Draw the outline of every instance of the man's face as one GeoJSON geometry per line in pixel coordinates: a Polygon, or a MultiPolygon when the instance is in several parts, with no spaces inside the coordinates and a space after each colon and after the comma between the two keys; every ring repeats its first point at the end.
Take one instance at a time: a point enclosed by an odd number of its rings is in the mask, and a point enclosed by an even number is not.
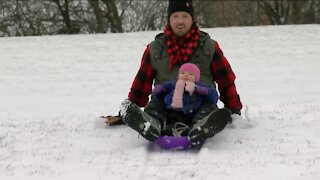
{"type": "Polygon", "coordinates": [[[192,17],[189,13],[181,11],[179,11],[172,14],[171,15],[169,19],[169,22],[172,29],[175,35],[182,37],[190,30],[193,23],[193,21],[192,17]]]}

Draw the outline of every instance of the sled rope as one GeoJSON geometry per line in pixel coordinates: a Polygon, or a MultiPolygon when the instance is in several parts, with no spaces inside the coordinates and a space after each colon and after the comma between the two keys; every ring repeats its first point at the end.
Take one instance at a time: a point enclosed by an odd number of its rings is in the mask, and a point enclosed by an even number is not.
{"type": "Polygon", "coordinates": [[[177,136],[181,137],[182,132],[190,128],[189,127],[189,126],[184,123],[180,122],[176,122],[174,126],[174,128],[172,128],[172,132],[173,136],[177,136]]]}

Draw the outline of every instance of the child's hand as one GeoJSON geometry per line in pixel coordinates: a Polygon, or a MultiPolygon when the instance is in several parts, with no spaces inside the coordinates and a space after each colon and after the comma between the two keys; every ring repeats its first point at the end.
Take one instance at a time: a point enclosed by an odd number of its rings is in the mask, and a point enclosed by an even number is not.
{"type": "Polygon", "coordinates": [[[164,92],[165,92],[165,90],[163,86],[163,85],[160,84],[156,86],[155,87],[153,91],[154,94],[158,95],[164,92]]]}
{"type": "Polygon", "coordinates": [[[184,88],[185,87],[185,83],[187,83],[183,80],[178,80],[176,83],[176,88],[184,88]]]}
{"type": "Polygon", "coordinates": [[[196,87],[196,92],[201,95],[207,95],[208,93],[208,88],[199,86],[196,87]]]}
{"type": "Polygon", "coordinates": [[[189,82],[187,81],[186,83],[185,90],[188,91],[190,96],[194,93],[195,89],[195,83],[193,82],[189,82]]]}

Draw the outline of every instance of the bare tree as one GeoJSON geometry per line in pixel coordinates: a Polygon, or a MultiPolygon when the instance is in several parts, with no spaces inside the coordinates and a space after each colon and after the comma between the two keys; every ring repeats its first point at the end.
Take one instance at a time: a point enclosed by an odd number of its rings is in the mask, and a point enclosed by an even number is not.
{"type": "Polygon", "coordinates": [[[11,36],[11,31],[9,29],[10,26],[12,26],[12,21],[10,20],[12,16],[12,10],[10,14],[10,6],[9,2],[5,1],[0,1],[0,37],[3,36],[11,36]]]}
{"type": "Polygon", "coordinates": [[[319,13],[319,0],[260,0],[259,3],[260,7],[263,9],[271,24],[279,25],[280,24],[297,24],[314,23],[318,23],[320,22],[316,19],[320,20],[319,13]]]}
{"type": "Polygon", "coordinates": [[[45,5],[35,0],[16,0],[14,1],[1,1],[0,4],[1,8],[0,12],[0,36],[21,36],[36,35],[40,35],[46,32],[47,28],[42,24],[46,19],[41,20],[39,17],[48,17],[46,11],[43,11],[45,5]]]}
{"type": "MultiPolygon", "coordinates": [[[[74,33],[94,33],[144,31],[147,30],[160,30],[168,23],[167,10],[168,1],[160,0],[126,0],[122,1],[116,0],[20,0],[0,0],[0,36],[22,36],[65,33],[69,34],[74,33]]],[[[194,0],[195,13],[195,17],[201,27],[247,26],[270,24],[292,24],[315,23],[320,23],[320,0],[241,0],[194,0]]]]}
{"type": "Polygon", "coordinates": [[[212,0],[198,0],[194,2],[196,11],[196,15],[198,22],[202,27],[210,27],[233,26],[239,26],[258,25],[260,22],[260,10],[258,5],[258,1],[246,0],[239,1],[233,0],[234,1],[212,0]]]}
{"type": "Polygon", "coordinates": [[[291,5],[292,4],[290,0],[260,0],[259,3],[259,4],[263,9],[268,17],[271,24],[276,25],[286,24],[288,21],[289,14],[291,5]]]}
{"type": "Polygon", "coordinates": [[[106,17],[111,25],[111,32],[115,33],[119,33],[123,32],[121,16],[118,13],[118,9],[116,5],[115,0],[102,0],[106,6],[107,8],[107,12],[106,17]]]}
{"type": "Polygon", "coordinates": [[[89,4],[90,3],[92,7],[96,18],[97,24],[96,32],[101,33],[107,32],[106,31],[106,29],[104,24],[105,24],[103,15],[99,5],[99,1],[97,0],[89,0],[89,4]]]}
{"type": "Polygon", "coordinates": [[[158,0],[152,0],[150,1],[134,1],[130,4],[129,9],[125,12],[123,17],[124,27],[129,31],[138,31],[155,30],[162,29],[167,22],[167,16],[166,11],[167,3],[166,1],[158,0]]]}
{"type": "Polygon", "coordinates": [[[52,0],[57,6],[62,16],[66,27],[59,30],[59,33],[66,34],[73,34],[81,32],[79,27],[74,27],[72,24],[70,17],[69,6],[69,2],[73,0],[63,0],[64,3],[63,4],[59,1],[61,0],[52,0]]]}
{"type": "Polygon", "coordinates": [[[293,10],[294,10],[293,14],[295,19],[294,18],[295,23],[299,24],[302,23],[319,23],[320,21],[320,4],[319,0],[308,0],[304,1],[293,1],[293,10]]]}
{"type": "Polygon", "coordinates": [[[314,0],[314,13],[315,19],[314,23],[318,23],[319,25],[320,21],[320,1],[314,0]]]}

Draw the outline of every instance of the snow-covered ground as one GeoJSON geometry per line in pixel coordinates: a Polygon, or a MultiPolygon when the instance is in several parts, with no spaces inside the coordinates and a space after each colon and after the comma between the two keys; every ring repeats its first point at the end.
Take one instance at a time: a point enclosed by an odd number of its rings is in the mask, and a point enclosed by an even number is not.
{"type": "Polygon", "coordinates": [[[134,76],[139,66],[141,57],[145,47],[158,32],[148,32],[113,34],[0,38],[0,179],[95,179],[146,179],[150,180],[177,179],[194,179],[267,180],[271,179],[310,180],[320,180],[320,25],[315,25],[242,27],[205,29],[213,38],[217,40],[236,73],[238,91],[245,106],[242,117],[235,117],[234,125],[229,125],[224,131],[207,141],[201,150],[179,151],[166,151],[154,147],[135,132],[126,126],[106,127],[98,117],[102,115],[116,115],[120,104],[126,97],[134,76]]]}

